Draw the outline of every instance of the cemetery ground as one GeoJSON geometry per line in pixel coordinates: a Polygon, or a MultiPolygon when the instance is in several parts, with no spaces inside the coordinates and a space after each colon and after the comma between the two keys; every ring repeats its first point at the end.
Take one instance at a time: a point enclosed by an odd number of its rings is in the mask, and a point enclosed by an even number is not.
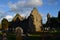
{"type": "MultiPolygon", "coordinates": [[[[28,36],[24,35],[22,37],[23,40],[59,40],[60,38],[60,32],[42,32],[38,33],[28,34],[28,36]]],[[[16,40],[16,34],[14,33],[7,33],[7,39],[10,40],[16,40]]],[[[0,33],[0,37],[1,35],[3,33],[0,33]]]]}

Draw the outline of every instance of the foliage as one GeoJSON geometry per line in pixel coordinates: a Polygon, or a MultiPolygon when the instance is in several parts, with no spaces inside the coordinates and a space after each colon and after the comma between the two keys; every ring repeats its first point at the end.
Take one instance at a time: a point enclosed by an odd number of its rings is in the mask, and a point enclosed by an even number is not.
{"type": "Polygon", "coordinates": [[[8,23],[7,19],[4,18],[2,21],[2,27],[3,29],[8,28],[8,23]]]}

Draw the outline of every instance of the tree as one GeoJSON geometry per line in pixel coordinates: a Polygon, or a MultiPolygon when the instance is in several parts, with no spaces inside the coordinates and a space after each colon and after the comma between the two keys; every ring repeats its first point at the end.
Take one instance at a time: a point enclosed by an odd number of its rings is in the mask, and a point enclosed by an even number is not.
{"type": "Polygon", "coordinates": [[[2,27],[4,30],[8,30],[8,20],[4,18],[3,17],[2,23],[2,27]]]}

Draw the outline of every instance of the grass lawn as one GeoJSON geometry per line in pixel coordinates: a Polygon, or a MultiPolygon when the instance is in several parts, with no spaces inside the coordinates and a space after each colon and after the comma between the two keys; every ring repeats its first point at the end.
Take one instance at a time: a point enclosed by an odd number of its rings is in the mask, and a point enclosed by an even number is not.
{"type": "MultiPolygon", "coordinates": [[[[47,40],[50,39],[51,40],[60,39],[60,32],[49,32],[47,33],[40,33],[28,34],[28,36],[22,36],[23,40],[42,40],[43,38],[47,40]],[[45,35],[45,36],[44,37],[44,35],[45,35]],[[51,36],[52,35],[54,36],[51,36]]],[[[16,40],[16,34],[14,33],[7,33],[7,36],[8,40],[16,40]]]]}

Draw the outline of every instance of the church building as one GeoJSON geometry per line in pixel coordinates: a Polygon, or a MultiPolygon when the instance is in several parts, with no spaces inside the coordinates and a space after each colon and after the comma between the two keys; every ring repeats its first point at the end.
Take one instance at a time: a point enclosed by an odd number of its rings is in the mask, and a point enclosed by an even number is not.
{"type": "Polygon", "coordinates": [[[42,22],[42,16],[39,14],[37,9],[35,8],[33,8],[33,9],[28,17],[29,18],[25,18],[19,15],[20,14],[16,14],[16,16],[12,19],[13,20],[9,22],[7,19],[3,18],[2,23],[1,21],[2,27],[2,29],[5,31],[14,31],[18,28],[20,28],[22,32],[23,31],[25,33],[32,33],[37,32],[41,32],[42,22]]]}

